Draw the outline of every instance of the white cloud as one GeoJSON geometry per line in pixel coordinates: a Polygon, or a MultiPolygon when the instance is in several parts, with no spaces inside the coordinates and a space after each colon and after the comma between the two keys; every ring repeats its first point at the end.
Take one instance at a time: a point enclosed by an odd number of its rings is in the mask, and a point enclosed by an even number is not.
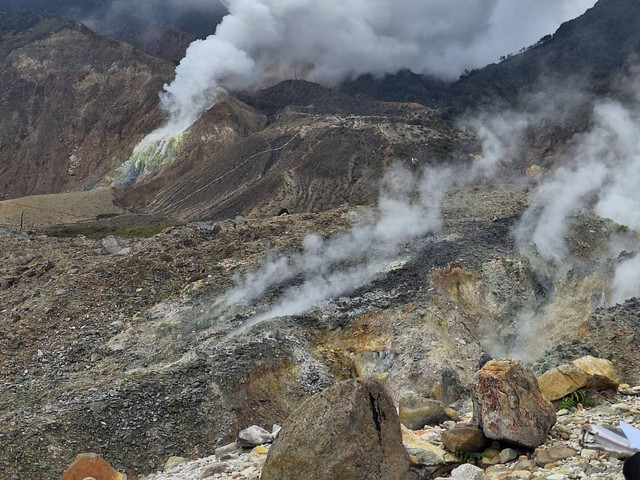
{"type": "Polygon", "coordinates": [[[216,100],[221,87],[235,88],[272,83],[287,77],[294,68],[302,76],[333,84],[349,77],[367,73],[378,74],[393,73],[403,68],[451,79],[457,77],[464,69],[479,67],[496,60],[502,55],[533,43],[546,34],[551,33],[563,22],[584,12],[595,0],[520,0],[459,0],[453,3],[449,0],[327,0],[320,2],[310,0],[224,0],[229,12],[218,26],[215,34],[189,50],[176,72],[176,78],[167,88],[162,101],[169,115],[169,123],[162,133],[165,138],[179,133],[216,100]],[[219,53],[236,51],[237,58],[219,53]],[[252,63],[249,69],[245,61],[248,57],[252,63]],[[241,63],[244,67],[239,70],[234,67],[241,63]]]}

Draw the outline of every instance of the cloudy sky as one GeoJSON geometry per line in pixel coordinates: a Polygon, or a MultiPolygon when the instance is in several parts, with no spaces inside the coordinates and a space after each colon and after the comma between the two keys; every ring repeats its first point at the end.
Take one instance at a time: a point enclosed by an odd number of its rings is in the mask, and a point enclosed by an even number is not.
{"type": "Polygon", "coordinates": [[[498,60],[500,56],[516,51],[533,43],[543,36],[556,30],[561,23],[579,15],[594,4],[595,0],[327,0],[321,2],[313,0],[0,0],[0,10],[30,8],[82,18],[100,19],[106,22],[117,21],[136,15],[179,26],[201,36],[212,33],[220,19],[230,9],[237,20],[235,26],[245,38],[242,43],[259,44],[266,34],[270,36],[266,41],[271,48],[291,47],[292,35],[299,36],[293,44],[303,41],[298,50],[312,43],[312,47],[330,56],[339,55],[338,61],[364,63],[384,71],[388,60],[372,57],[394,55],[393,69],[400,65],[454,78],[464,68],[481,66],[498,60]],[[274,45],[272,33],[281,37],[274,45]]]}
{"type": "Polygon", "coordinates": [[[594,0],[206,0],[0,0],[0,5],[40,8],[58,12],[72,12],[76,18],[86,18],[90,25],[121,21],[134,15],[174,24],[195,33],[216,33],[192,44],[177,69],[175,80],[164,89],[163,104],[173,126],[162,133],[161,138],[181,132],[213,104],[224,89],[267,85],[291,76],[291,72],[330,85],[366,73],[381,75],[405,68],[453,81],[466,69],[476,68],[498,61],[500,56],[518,51],[557,29],[560,24],[580,15],[594,4],[594,0]]]}

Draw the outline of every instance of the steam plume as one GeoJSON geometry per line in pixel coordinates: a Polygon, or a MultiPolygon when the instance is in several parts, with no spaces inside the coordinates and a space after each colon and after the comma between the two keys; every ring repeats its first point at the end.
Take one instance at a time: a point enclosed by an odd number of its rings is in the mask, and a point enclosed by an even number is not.
{"type": "Polygon", "coordinates": [[[145,139],[143,146],[167,139],[180,133],[198,118],[200,114],[214,103],[223,88],[242,88],[269,83],[295,75],[332,84],[351,76],[367,73],[379,74],[392,73],[404,68],[452,79],[465,69],[481,66],[496,60],[499,56],[533,43],[542,36],[551,32],[562,22],[578,15],[594,4],[594,0],[524,0],[515,5],[511,0],[461,0],[454,6],[447,0],[329,0],[322,2],[307,0],[226,0],[225,4],[229,12],[218,26],[215,34],[192,45],[177,70],[175,80],[165,87],[162,103],[169,116],[168,124],[145,139]]]}
{"type": "MultiPolygon", "coordinates": [[[[527,211],[523,217],[518,233],[521,244],[525,238],[531,238],[538,252],[545,260],[552,261],[557,265],[570,265],[565,238],[567,232],[568,216],[583,209],[592,207],[599,216],[610,219],[640,234],[640,201],[637,196],[640,186],[640,132],[639,97],[632,104],[624,105],[615,101],[602,102],[596,105],[594,111],[594,127],[588,132],[578,137],[571,153],[572,160],[569,165],[558,170],[550,180],[540,185],[534,198],[534,204],[538,208],[527,211]]],[[[617,269],[613,283],[613,301],[620,301],[640,294],[640,277],[637,257],[621,263],[617,269]]]]}
{"type": "Polygon", "coordinates": [[[418,177],[405,168],[396,165],[386,172],[374,223],[355,227],[350,231],[323,239],[316,235],[310,235],[304,240],[302,251],[293,255],[267,258],[258,270],[236,280],[236,286],[227,293],[217,305],[216,314],[237,303],[248,304],[261,297],[268,289],[301,276],[304,281],[286,289],[267,311],[251,319],[231,335],[237,334],[264,320],[279,316],[301,314],[321,302],[343,295],[368,283],[385,267],[390,268],[390,262],[398,257],[403,246],[419,237],[440,229],[440,204],[446,188],[453,180],[452,172],[448,169],[436,170],[426,170],[418,177]]]}

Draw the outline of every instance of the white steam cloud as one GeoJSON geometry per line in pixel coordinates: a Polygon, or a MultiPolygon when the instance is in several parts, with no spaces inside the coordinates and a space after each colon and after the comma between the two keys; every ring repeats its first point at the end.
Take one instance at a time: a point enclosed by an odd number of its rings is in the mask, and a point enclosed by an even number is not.
{"type": "Polygon", "coordinates": [[[483,66],[506,54],[533,43],[541,37],[554,31],[561,23],[577,16],[594,4],[594,0],[460,0],[454,4],[447,0],[327,0],[323,2],[308,0],[226,0],[224,4],[229,12],[218,26],[214,35],[193,43],[176,72],[175,80],[165,88],[161,103],[169,116],[167,124],[142,142],[144,149],[154,142],[166,140],[182,132],[216,101],[223,88],[235,89],[271,83],[294,75],[333,84],[351,76],[367,73],[377,74],[392,73],[404,68],[445,78],[453,79],[465,69],[483,66]]]}
{"type": "Polygon", "coordinates": [[[396,165],[387,171],[384,179],[375,221],[371,224],[356,226],[352,230],[323,239],[315,234],[304,239],[302,251],[293,255],[267,258],[258,270],[237,279],[236,285],[217,304],[213,311],[220,312],[236,304],[248,304],[261,297],[271,288],[301,277],[302,281],[288,287],[270,307],[267,311],[252,318],[229,335],[234,336],[263,321],[274,317],[301,314],[322,302],[351,292],[373,280],[380,272],[392,267],[404,246],[420,237],[440,229],[440,206],[445,190],[454,181],[450,169],[428,169],[418,176],[401,166],[396,165]]]}
{"type": "MultiPolygon", "coordinates": [[[[630,93],[634,97],[623,103],[613,100],[600,102],[595,105],[593,115],[593,126],[589,131],[574,138],[573,145],[564,161],[565,165],[557,170],[551,178],[540,184],[532,199],[532,207],[525,212],[516,233],[520,246],[533,245],[538,255],[558,269],[567,271],[572,265],[565,239],[570,215],[592,208],[599,217],[610,219],[640,235],[640,141],[640,87],[635,83],[630,93]]],[[[612,284],[612,302],[620,302],[631,297],[640,295],[640,257],[635,256],[619,263],[612,284]]],[[[614,257],[622,253],[620,247],[612,244],[609,249],[614,257]]],[[[640,248],[640,241],[634,248],[640,248]]]]}

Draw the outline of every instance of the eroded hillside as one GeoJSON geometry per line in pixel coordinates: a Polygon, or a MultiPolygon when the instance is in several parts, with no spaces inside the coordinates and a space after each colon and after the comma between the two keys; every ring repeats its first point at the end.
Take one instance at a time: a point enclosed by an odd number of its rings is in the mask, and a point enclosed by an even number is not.
{"type": "Polygon", "coordinates": [[[35,194],[55,193],[90,188],[101,182],[108,184],[112,170],[123,162],[141,137],[160,122],[157,95],[163,83],[173,76],[172,66],[164,61],[143,54],[129,45],[101,37],[75,21],[43,18],[34,15],[18,17],[1,13],[2,30],[0,42],[1,80],[0,110],[4,113],[0,129],[0,198],[6,199],[35,194]]]}

